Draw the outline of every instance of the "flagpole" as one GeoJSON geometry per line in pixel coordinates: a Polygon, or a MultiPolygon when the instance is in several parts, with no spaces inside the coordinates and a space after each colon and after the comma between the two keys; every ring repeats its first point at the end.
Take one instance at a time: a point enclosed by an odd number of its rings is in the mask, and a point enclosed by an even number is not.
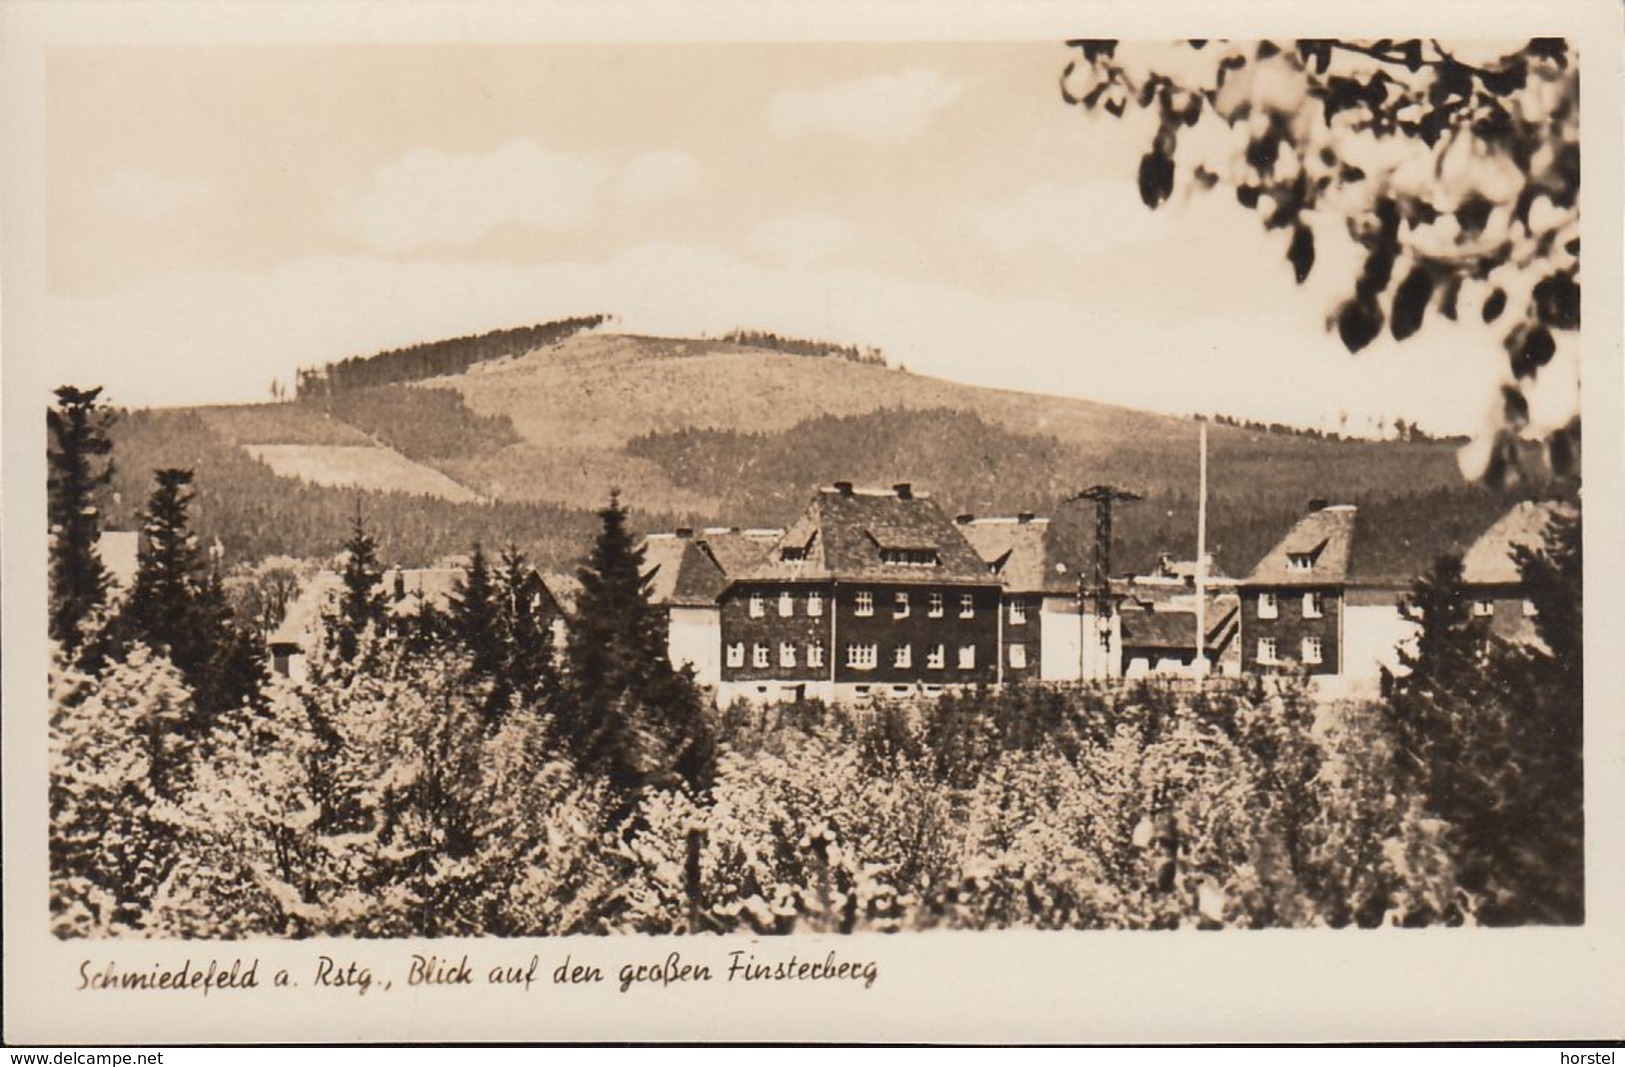
{"type": "Polygon", "coordinates": [[[1196,658],[1193,665],[1199,680],[1207,675],[1205,649],[1206,532],[1207,480],[1207,424],[1205,418],[1199,425],[1199,490],[1197,552],[1195,579],[1196,658]]]}

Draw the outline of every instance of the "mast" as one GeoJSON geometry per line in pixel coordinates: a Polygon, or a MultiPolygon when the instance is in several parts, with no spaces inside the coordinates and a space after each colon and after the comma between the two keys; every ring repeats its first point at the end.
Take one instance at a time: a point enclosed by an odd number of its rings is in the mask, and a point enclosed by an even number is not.
{"type": "Polygon", "coordinates": [[[1195,639],[1196,657],[1193,666],[1199,680],[1208,674],[1205,650],[1206,541],[1207,473],[1207,423],[1204,418],[1199,427],[1199,493],[1196,567],[1195,576],[1195,618],[1196,632],[1195,639]]]}

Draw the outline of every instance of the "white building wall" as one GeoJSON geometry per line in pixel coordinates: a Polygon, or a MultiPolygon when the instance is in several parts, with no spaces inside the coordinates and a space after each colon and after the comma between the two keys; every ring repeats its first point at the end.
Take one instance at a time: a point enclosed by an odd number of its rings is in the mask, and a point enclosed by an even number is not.
{"type": "Polygon", "coordinates": [[[696,679],[703,686],[717,686],[721,678],[721,657],[720,608],[712,606],[670,607],[668,634],[668,656],[673,666],[679,669],[686,664],[692,666],[696,679]]]}
{"type": "Polygon", "coordinates": [[[1041,657],[1039,676],[1040,682],[1056,682],[1079,681],[1082,668],[1082,618],[1077,600],[1073,597],[1052,596],[1042,599],[1039,613],[1041,657]]]}
{"type": "Polygon", "coordinates": [[[1081,645],[1082,679],[1092,681],[1121,677],[1124,671],[1122,657],[1121,618],[1115,613],[1103,621],[1091,611],[1083,612],[1078,641],[1081,645]]]}
{"type": "Polygon", "coordinates": [[[1401,615],[1397,604],[1345,606],[1343,616],[1343,650],[1342,673],[1350,683],[1361,686],[1379,684],[1382,668],[1396,672],[1399,664],[1398,649],[1413,641],[1417,633],[1417,624],[1401,615]]]}

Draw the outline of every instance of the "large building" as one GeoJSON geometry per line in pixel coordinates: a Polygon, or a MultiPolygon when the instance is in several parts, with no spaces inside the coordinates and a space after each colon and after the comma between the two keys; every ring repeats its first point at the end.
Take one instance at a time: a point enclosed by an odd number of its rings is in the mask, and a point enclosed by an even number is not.
{"type": "Polygon", "coordinates": [[[674,667],[690,667],[700,685],[715,688],[722,680],[721,596],[730,579],[758,565],[784,531],[777,529],[750,529],[714,527],[697,531],[690,528],[649,535],[642,544],[644,587],[650,602],[666,612],[668,656],[674,667]]]}
{"type": "Polygon", "coordinates": [[[1380,558],[1376,553],[1361,550],[1361,541],[1374,536],[1353,505],[1330,505],[1317,501],[1240,584],[1243,669],[1250,673],[1299,671],[1357,690],[1377,686],[1383,670],[1398,667],[1397,649],[1414,635],[1415,625],[1400,609],[1414,576],[1375,568],[1369,561],[1380,558]]]}
{"type": "Polygon", "coordinates": [[[1079,595],[1079,568],[1073,556],[1058,545],[1049,519],[1029,512],[1012,517],[980,517],[960,514],[955,523],[1001,585],[1001,653],[1005,681],[1068,682],[1094,676],[1084,641],[1085,628],[1079,595]]]}
{"type": "Polygon", "coordinates": [[[805,512],[769,548],[760,562],[729,578],[718,600],[722,660],[717,695],[723,705],[735,699],[773,701],[812,697],[835,701],[933,692],[1001,682],[1001,584],[962,533],[933,500],[904,482],[887,490],[857,489],[848,481],[820,490],[805,512]]]}

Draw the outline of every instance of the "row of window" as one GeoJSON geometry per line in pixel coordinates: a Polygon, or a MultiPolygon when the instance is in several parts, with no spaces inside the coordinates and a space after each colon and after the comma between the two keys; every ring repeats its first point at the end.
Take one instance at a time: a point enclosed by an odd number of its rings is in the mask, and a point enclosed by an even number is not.
{"type": "MultiPolygon", "coordinates": [[[[1262,592],[1258,594],[1257,611],[1259,619],[1274,619],[1279,617],[1280,605],[1278,595],[1273,592],[1262,592]]],[[[1302,594],[1302,617],[1307,618],[1321,618],[1324,614],[1324,593],[1312,591],[1302,594]]]]}
{"type": "MultiPolygon", "coordinates": [[[[1261,591],[1258,595],[1257,612],[1259,619],[1275,619],[1279,617],[1280,603],[1277,593],[1261,591]]],[[[1324,593],[1310,591],[1302,595],[1302,617],[1307,618],[1321,618],[1324,614],[1324,593]]],[[[1472,603],[1472,614],[1477,617],[1490,617],[1494,615],[1495,605],[1493,600],[1479,599],[1472,603]]],[[[1532,601],[1524,600],[1522,607],[1525,617],[1532,617],[1537,613],[1532,601]]]]}
{"type": "MultiPolygon", "coordinates": [[[[848,668],[866,670],[878,668],[880,660],[880,651],[877,643],[852,642],[845,645],[845,664],[848,668]]],[[[794,669],[803,650],[794,642],[782,642],[778,644],[777,667],[794,669]]],[[[751,667],[761,669],[774,666],[771,645],[756,642],[749,650],[751,667]]],[[[924,667],[933,670],[945,670],[947,663],[947,647],[940,643],[927,647],[924,667]]],[[[910,670],[913,666],[913,645],[903,644],[892,647],[891,663],[894,668],[910,670]]],[[[823,642],[815,640],[805,646],[805,666],[813,668],[822,667],[826,661],[823,642]]],[[[730,668],[743,668],[746,663],[747,645],[743,642],[734,642],[726,648],[726,662],[730,668]]],[[[962,644],[957,647],[956,667],[961,670],[973,670],[976,666],[976,645],[962,644]]],[[[1009,645],[1010,667],[1026,668],[1027,660],[1024,644],[1009,645]]]]}
{"type": "MultiPolygon", "coordinates": [[[[1322,638],[1311,636],[1303,638],[1300,644],[1300,653],[1298,662],[1311,665],[1322,664],[1324,657],[1322,638]]],[[[1278,641],[1273,637],[1258,638],[1256,649],[1256,660],[1261,664],[1280,664],[1278,641]]]]}
{"type": "MultiPolygon", "coordinates": [[[[854,616],[871,617],[875,612],[874,593],[861,589],[854,595],[854,616]]],[[[906,591],[896,591],[893,596],[892,618],[908,618],[912,610],[911,594],[906,591]]],[[[810,590],[804,597],[804,614],[809,617],[821,617],[824,611],[824,593],[810,590]]],[[[946,616],[945,594],[934,592],[926,596],[926,612],[929,618],[940,618],[946,616]]],[[[1023,626],[1028,620],[1028,603],[1024,600],[1011,600],[1008,605],[1010,624],[1023,626]]],[[[790,591],[782,591],[777,598],[777,612],[780,617],[793,617],[796,612],[796,595],[790,591]]],[[[761,618],[767,614],[768,595],[761,593],[752,593],[749,597],[748,608],[750,617],[761,618]]],[[[962,593],[958,603],[958,618],[971,618],[975,616],[975,596],[970,593],[962,593]]]]}

